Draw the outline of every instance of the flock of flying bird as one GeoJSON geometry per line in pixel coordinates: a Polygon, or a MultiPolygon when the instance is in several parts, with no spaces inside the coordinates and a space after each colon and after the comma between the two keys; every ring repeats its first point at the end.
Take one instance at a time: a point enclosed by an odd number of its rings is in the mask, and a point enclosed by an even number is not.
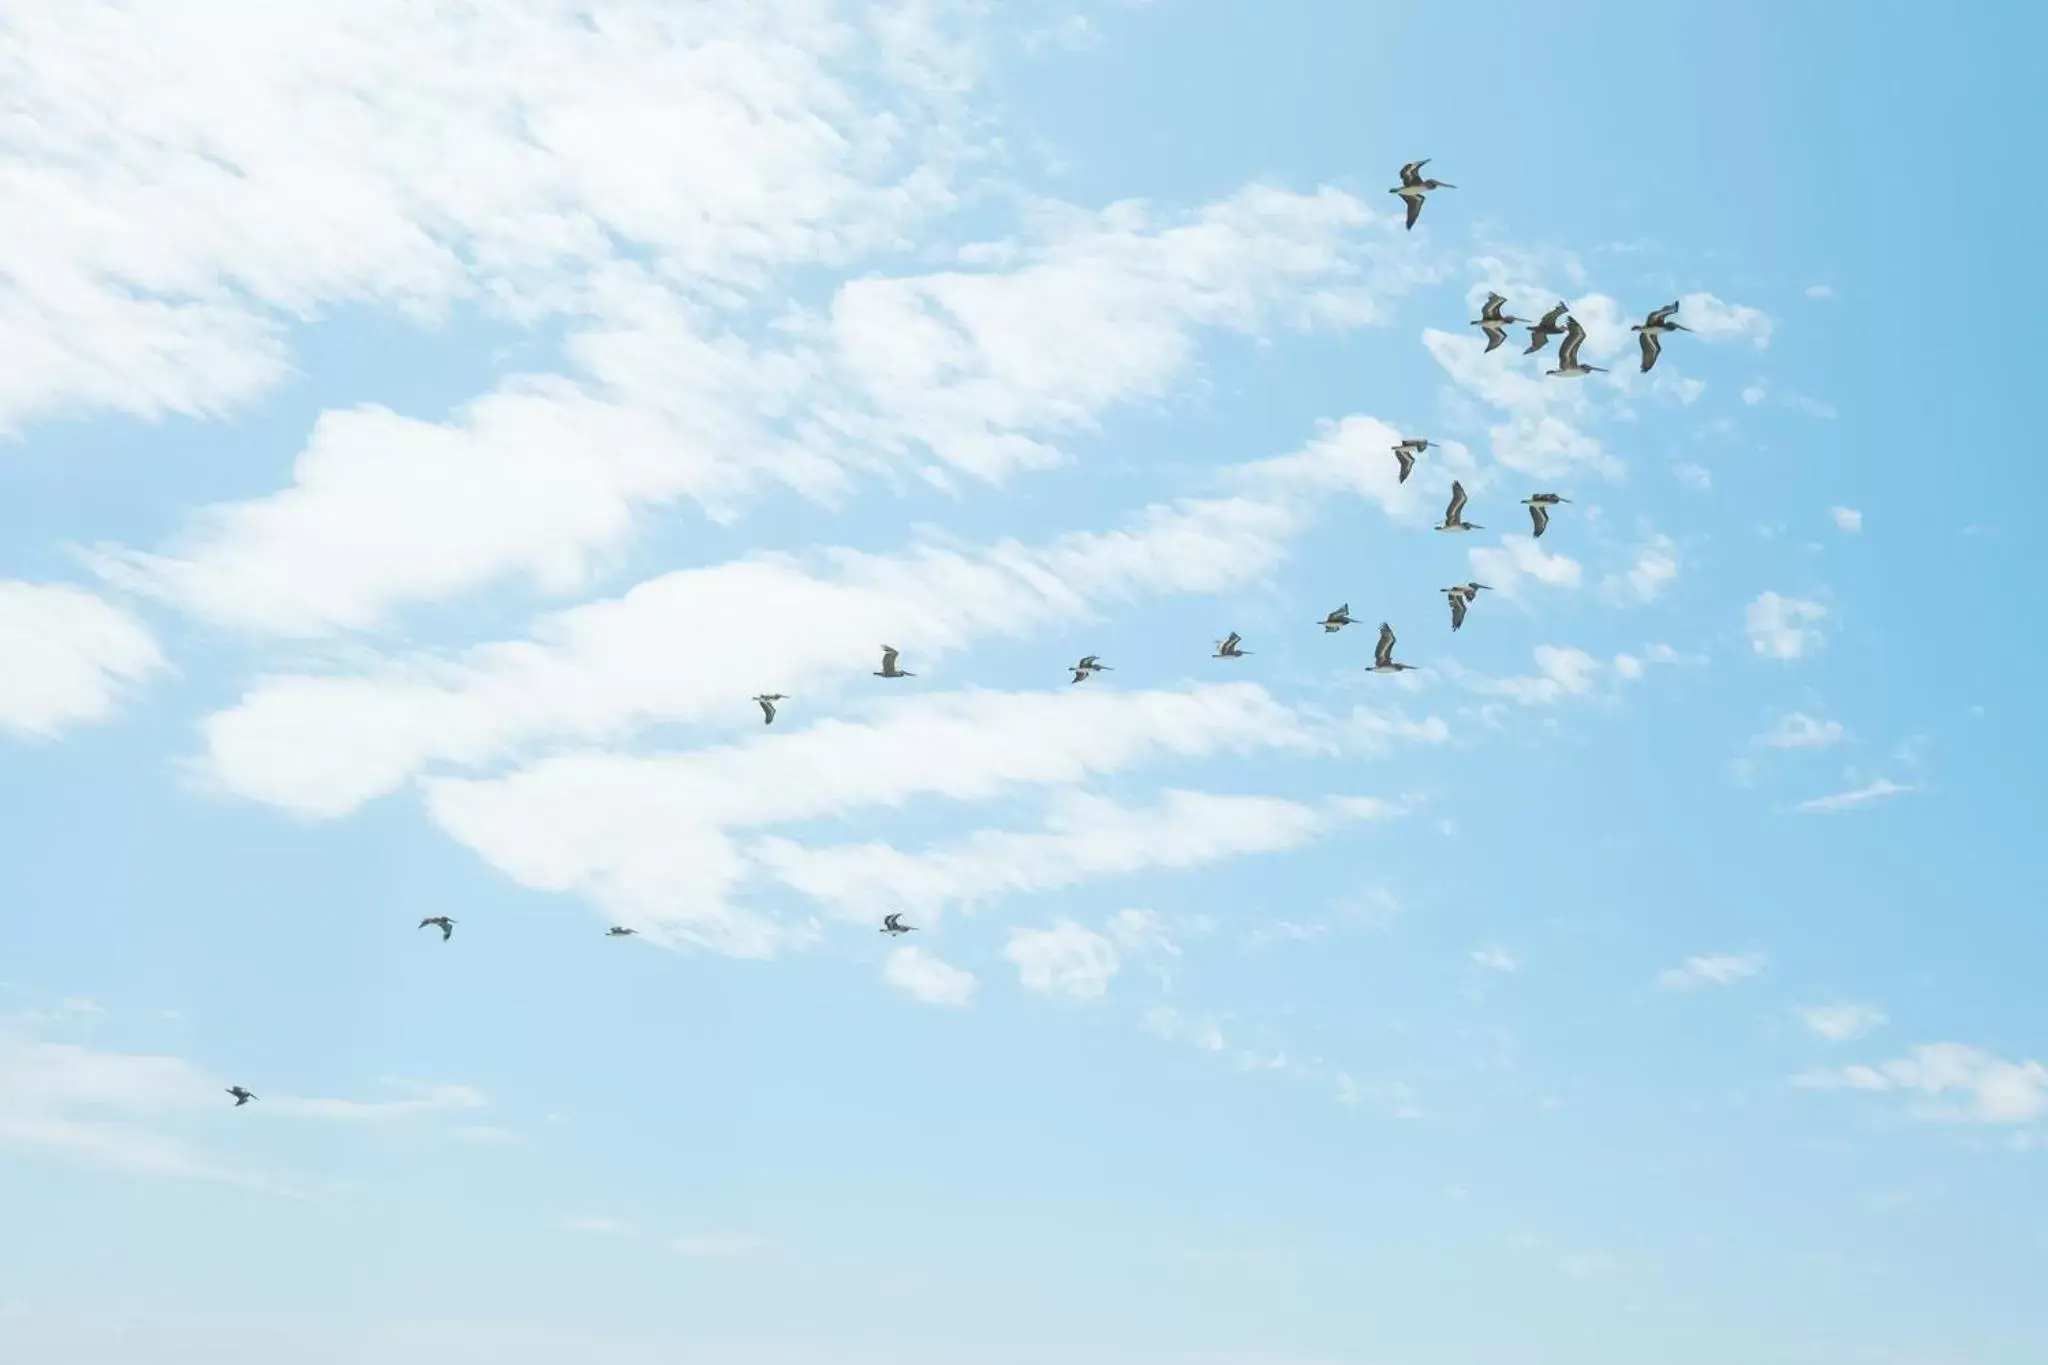
{"type": "MultiPolygon", "coordinates": [[[[1606,370],[1580,361],[1580,350],[1588,334],[1562,301],[1526,327],[1531,337],[1524,356],[1542,352],[1552,337],[1561,336],[1558,367],[1545,372],[1549,377],[1580,378],[1606,370]]],[[[1630,328],[1639,336],[1642,373],[1650,372],[1660,355],[1663,335],[1692,330],[1671,320],[1681,305],[1675,302],[1651,311],[1643,322],[1630,328]]],[[[1428,192],[1456,186],[1420,175],[1426,159],[1402,165],[1399,185],[1390,191],[1405,201],[1407,229],[1414,229],[1428,192]]],[[[1491,291],[1473,325],[1487,335],[1486,354],[1504,345],[1510,326],[1529,322],[1506,313],[1507,298],[1491,291]]],[[[1475,581],[1445,587],[1453,632],[1462,628],[1471,604],[1489,586],[1475,581]]],[[[1369,673],[1399,673],[1416,667],[1393,659],[1397,636],[1390,625],[1382,622],[1369,673]]],[[[1467,496],[1461,482],[1454,480],[1444,518],[1434,531],[1458,533],[1485,529],[1464,519],[1467,496]]],[[[1541,538],[1549,526],[1551,509],[1571,501],[1554,492],[1538,492],[1521,501],[1529,510],[1534,538],[1541,538]]],[[[1433,442],[1425,438],[1404,438],[1393,447],[1400,483],[1405,483],[1433,442]]],[[[917,676],[899,667],[900,650],[884,644],[877,678],[894,679],[917,676]]],[[[1079,684],[1098,672],[1112,670],[1095,655],[1086,655],[1072,666],[1072,683],[1079,684]]],[[[1218,643],[1213,658],[1234,659],[1250,655],[1235,631],[1218,643]]],[[[1354,623],[1347,603],[1332,611],[1319,623],[1326,633],[1335,633],[1354,623]]],[[[772,725],[778,713],[776,704],[791,698],[771,691],[752,698],[762,710],[764,724],[772,725]]],[[[892,937],[915,931],[898,913],[886,914],[879,932],[892,937]]],[[[421,919],[418,928],[438,927],[445,942],[452,938],[456,920],[442,914],[421,919]]],[[[238,1108],[259,1097],[237,1084],[227,1089],[238,1108]]],[[[615,924],[606,930],[607,937],[626,938],[639,931],[615,924]]]]}

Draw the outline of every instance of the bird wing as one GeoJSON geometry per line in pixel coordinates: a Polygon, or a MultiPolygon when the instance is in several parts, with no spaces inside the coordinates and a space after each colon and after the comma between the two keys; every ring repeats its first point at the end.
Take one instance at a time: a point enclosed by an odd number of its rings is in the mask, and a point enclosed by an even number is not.
{"type": "Polygon", "coordinates": [[[1504,344],[1507,335],[1505,325],[1497,322],[1481,324],[1488,338],[1484,353],[1488,353],[1504,344]]]}
{"type": "Polygon", "coordinates": [[[1540,504],[1531,503],[1529,507],[1533,528],[1533,537],[1540,538],[1546,529],[1549,521],[1549,515],[1547,509],[1540,504]]]}
{"type": "Polygon", "coordinates": [[[1657,333],[1647,330],[1639,332],[1641,355],[1641,372],[1649,372],[1661,353],[1661,341],[1657,333]]]}
{"type": "Polygon", "coordinates": [[[882,672],[895,672],[897,660],[899,656],[899,651],[893,647],[883,646],[882,672]]]}
{"type": "Polygon", "coordinates": [[[1381,623],[1378,641],[1375,651],[1375,666],[1384,666],[1390,663],[1396,638],[1389,624],[1381,623]]]}
{"type": "Polygon", "coordinates": [[[764,724],[772,724],[777,714],[776,707],[772,701],[760,698],[759,703],[764,715],[764,724]]]}
{"type": "Polygon", "coordinates": [[[1428,159],[1423,159],[1403,165],[1400,171],[1400,178],[1403,188],[1421,183],[1421,168],[1428,163],[1428,159]]]}
{"type": "Polygon", "coordinates": [[[1565,339],[1560,344],[1560,352],[1561,368],[1568,369],[1576,367],[1578,363],[1578,352],[1586,337],[1585,331],[1575,318],[1568,319],[1565,339]]]}
{"type": "Polygon", "coordinates": [[[884,924],[885,928],[892,929],[899,928],[900,914],[891,914],[885,915],[884,924]]]}
{"type": "Polygon", "coordinates": [[[1412,229],[1416,223],[1423,206],[1423,200],[1420,195],[1406,196],[1406,220],[1405,225],[1407,229],[1412,229]]]}
{"type": "Polygon", "coordinates": [[[1647,320],[1648,324],[1653,326],[1665,323],[1680,309],[1680,302],[1675,301],[1670,304],[1652,311],[1647,320]]]}
{"type": "Polygon", "coordinates": [[[1540,321],[1540,325],[1547,330],[1554,332],[1557,328],[1557,323],[1569,310],[1569,304],[1560,302],[1545,313],[1540,321]]]}
{"type": "Polygon", "coordinates": [[[1503,310],[1507,301],[1505,297],[1495,292],[1489,292],[1488,297],[1481,311],[1483,320],[1496,321],[1501,320],[1503,310]]]}
{"type": "Polygon", "coordinates": [[[1454,481],[1452,488],[1452,496],[1446,512],[1444,521],[1446,525],[1454,525],[1460,521],[1462,512],[1467,502],[1467,496],[1460,481],[1454,481]]]}
{"type": "Polygon", "coordinates": [[[1452,628],[1455,632],[1462,626],[1467,610],[1467,603],[1464,594],[1458,591],[1452,591],[1449,597],[1451,610],[1452,628]]]}
{"type": "Polygon", "coordinates": [[[1220,649],[1227,652],[1235,648],[1241,641],[1241,636],[1235,632],[1231,632],[1221,644],[1220,649]]]}
{"type": "Polygon", "coordinates": [[[1399,467],[1400,473],[1397,482],[1405,482],[1412,472],[1416,459],[1414,452],[1406,446],[1397,446],[1394,451],[1399,467]]]}

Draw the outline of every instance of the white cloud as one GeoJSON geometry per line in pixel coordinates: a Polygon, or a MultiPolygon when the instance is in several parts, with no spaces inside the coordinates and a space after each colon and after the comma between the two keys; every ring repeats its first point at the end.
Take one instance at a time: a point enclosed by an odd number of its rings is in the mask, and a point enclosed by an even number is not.
{"type": "Polygon", "coordinates": [[[265,1098],[266,1113],[356,1123],[393,1121],[441,1111],[474,1109],[486,1106],[488,1102],[475,1088],[463,1085],[427,1085],[399,1081],[390,1083],[411,1093],[407,1099],[370,1101],[324,1098],[303,1098],[284,1095],[265,1098]]]}
{"type": "Polygon", "coordinates": [[[1126,952],[1141,955],[1160,954],[1177,957],[1182,950],[1167,936],[1162,920],[1155,912],[1143,909],[1128,908],[1115,913],[1107,927],[1110,939],[1126,952]]]}
{"type": "Polygon", "coordinates": [[[1830,813],[1860,807],[1894,795],[1910,793],[1915,788],[1880,777],[1858,787],[1800,802],[1793,809],[1800,813],[1830,813]]]}
{"type": "Polygon", "coordinates": [[[1017,966],[1022,984],[1029,990],[1084,999],[1102,996],[1121,966],[1120,956],[1110,940],[1064,918],[1045,930],[1014,929],[1004,955],[1017,966]]]}
{"type": "Polygon", "coordinates": [[[1753,406],[1762,402],[1767,395],[1767,390],[1761,383],[1753,383],[1742,390],[1740,396],[1745,405],[1753,406]]]}
{"type": "Polygon", "coordinates": [[[1757,975],[1768,965],[1764,955],[1751,953],[1742,955],[1722,954],[1697,955],[1689,958],[1681,965],[1661,972],[1657,979],[1658,985],[1665,990],[1688,990],[1704,985],[1729,985],[1757,975]]]}
{"type": "Polygon", "coordinates": [[[1506,973],[1516,972],[1520,965],[1519,961],[1510,951],[1497,947],[1487,947],[1472,951],[1471,959],[1479,966],[1488,970],[1506,973]]]}
{"type": "Polygon", "coordinates": [[[1830,515],[1839,531],[1852,534],[1860,532],[1863,527],[1862,513],[1855,509],[1837,506],[1830,509],[1830,515]]]}
{"type": "Polygon", "coordinates": [[[1673,475],[1689,487],[1697,491],[1708,491],[1712,486],[1711,472],[1697,463],[1683,462],[1673,466],[1673,475]]]}
{"type": "MultiPolygon", "coordinates": [[[[1504,467],[1545,480],[1584,470],[1612,475],[1622,467],[1579,423],[1592,415],[1596,406],[1580,385],[1561,383],[1529,370],[1499,363],[1501,355],[1485,356],[1481,339],[1429,329],[1423,333],[1423,343],[1456,386],[1504,415],[1504,420],[1488,428],[1491,453],[1504,467]]],[[[1600,354],[1594,328],[1598,322],[1601,336],[1609,334],[1604,320],[1580,316],[1590,335],[1585,349],[1589,360],[1600,354]]]]}
{"type": "Polygon", "coordinates": [[[1196,1019],[1168,1006],[1156,1006],[1147,1010],[1141,1019],[1140,1027],[1147,1033],[1168,1042],[1183,1042],[1204,1051],[1221,1052],[1225,1046],[1225,1039],[1218,1022],[1208,1018],[1196,1019]]]}
{"type": "Polygon", "coordinates": [[[1821,603],[1782,596],[1774,591],[1765,591],[1749,604],[1745,613],[1746,625],[1752,648],[1757,654],[1782,660],[1796,660],[1820,645],[1825,637],[1808,623],[1826,619],[1827,610],[1821,603]]]}
{"type": "Polygon", "coordinates": [[[1482,582],[1508,596],[1517,596],[1525,579],[1552,587],[1577,589],[1582,579],[1581,565],[1565,555],[1549,553],[1531,535],[1505,534],[1497,546],[1481,546],[1468,549],[1468,561],[1476,581],[1482,582]]]}
{"type": "Polygon", "coordinates": [[[924,1003],[956,1007],[965,1006],[970,1002],[977,986],[976,978],[971,972],[955,967],[916,947],[905,946],[894,950],[885,962],[884,979],[891,985],[924,1003]]]}
{"type": "Polygon", "coordinates": [[[1844,737],[1844,728],[1838,721],[1818,719],[1801,712],[1793,712],[1785,715],[1768,731],[1755,737],[1751,743],[1757,747],[1781,749],[1804,749],[1829,747],[1841,742],[1844,737]]]}
{"type": "Polygon", "coordinates": [[[1602,664],[1584,651],[1573,647],[1539,645],[1532,652],[1538,671],[1535,675],[1499,679],[1471,678],[1467,684],[1483,693],[1505,697],[1527,706],[1549,704],[1568,696],[1588,695],[1594,691],[1602,664]]]}
{"type": "Polygon", "coordinates": [[[0,657],[7,661],[0,671],[0,728],[39,739],[53,737],[70,727],[107,719],[126,689],[164,668],[164,659],[155,640],[139,621],[93,594],[69,585],[0,580],[0,657]]]}
{"type": "Polygon", "coordinates": [[[1671,537],[1657,532],[1637,550],[1635,562],[1627,571],[1607,577],[1602,587],[1609,599],[1647,603],[1656,600],[1678,576],[1680,569],[1676,543],[1671,537]]]}
{"type": "Polygon", "coordinates": [[[1807,1073],[1794,1079],[1794,1084],[1817,1089],[1856,1089],[1883,1092],[1900,1091],[1928,1097],[1954,1097],[1945,1102],[1919,1106],[1916,1115],[1929,1120],[1989,1124],[2031,1124],[2048,1116],[2048,1067],[2038,1061],[2012,1062],[1964,1044],[1939,1043],[1914,1046],[1902,1057],[1880,1063],[1807,1073]]]}
{"type": "Polygon", "coordinates": [[[1797,1007],[1796,1012],[1804,1025],[1815,1035],[1832,1042],[1854,1041],[1867,1035],[1888,1023],[1888,1016],[1880,1010],[1862,1004],[1830,1004],[1797,1007]]]}
{"type": "Polygon", "coordinates": [[[1703,339],[1712,342],[1747,339],[1759,350],[1767,349],[1774,325],[1768,315],[1753,307],[1725,302],[1711,293],[1698,292],[1682,296],[1680,319],[1703,339]]]}

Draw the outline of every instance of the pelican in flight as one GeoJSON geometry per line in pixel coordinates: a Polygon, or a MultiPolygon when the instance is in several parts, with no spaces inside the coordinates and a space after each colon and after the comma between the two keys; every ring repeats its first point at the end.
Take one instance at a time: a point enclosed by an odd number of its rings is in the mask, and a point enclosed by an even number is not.
{"type": "Polygon", "coordinates": [[[1570,501],[1555,493],[1538,493],[1522,501],[1530,510],[1534,538],[1540,538],[1544,533],[1549,523],[1549,509],[1560,504],[1564,504],[1570,501]]]}
{"type": "Polygon", "coordinates": [[[1504,344],[1509,325],[1526,321],[1503,312],[1508,300],[1497,292],[1490,292],[1481,310],[1481,318],[1471,321],[1470,325],[1482,328],[1488,339],[1484,352],[1488,353],[1504,344]]]}
{"type": "Polygon", "coordinates": [[[1528,328],[1532,338],[1524,354],[1534,354],[1544,349],[1552,336],[1561,335],[1565,331],[1558,324],[1568,311],[1568,304],[1560,302],[1542,316],[1540,320],[1528,328]]]}
{"type": "Polygon", "coordinates": [[[1565,338],[1560,344],[1559,367],[1546,373],[1551,376],[1573,378],[1582,377],[1595,372],[1606,372],[1605,368],[1582,363],[1579,359],[1579,353],[1587,334],[1575,318],[1568,318],[1565,338]]]}
{"type": "Polygon", "coordinates": [[[253,1093],[238,1085],[226,1088],[226,1092],[235,1098],[235,1107],[240,1107],[257,1098],[253,1093]]]}
{"type": "Polygon", "coordinates": [[[788,699],[784,694],[759,694],[752,699],[760,706],[764,716],[764,724],[772,725],[777,715],[776,702],[788,699]]]}
{"type": "Polygon", "coordinates": [[[637,935],[638,931],[629,927],[615,925],[608,928],[606,932],[607,936],[624,938],[637,935]]]}
{"type": "Polygon", "coordinates": [[[1401,185],[1389,191],[1402,197],[1406,206],[1406,227],[1412,230],[1422,209],[1424,198],[1428,192],[1442,188],[1456,188],[1456,186],[1433,179],[1424,179],[1421,175],[1421,168],[1428,163],[1428,158],[1403,165],[1400,172],[1401,185]]]}
{"type": "Polygon", "coordinates": [[[1232,632],[1223,640],[1218,643],[1216,654],[1211,657],[1222,658],[1237,658],[1246,656],[1249,652],[1240,649],[1241,636],[1237,632],[1232,632]]]}
{"type": "Polygon", "coordinates": [[[1400,469],[1397,482],[1405,483],[1415,467],[1417,457],[1431,446],[1431,441],[1425,438],[1405,438],[1392,449],[1400,469]]]}
{"type": "Polygon", "coordinates": [[[1441,589],[1447,596],[1450,606],[1453,632],[1461,628],[1469,606],[1476,598],[1478,592],[1490,589],[1486,585],[1474,581],[1441,589]]]}
{"type": "Polygon", "coordinates": [[[451,938],[455,921],[444,915],[424,918],[417,927],[424,928],[431,926],[437,927],[442,931],[444,943],[451,938]]]}
{"type": "Polygon", "coordinates": [[[1097,671],[1112,671],[1109,666],[1099,664],[1098,656],[1090,655],[1082,658],[1073,667],[1073,683],[1079,683],[1097,671]]]}
{"type": "Polygon", "coordinates": [[[1638,333],[1641,350],[1641,372],[1646,373],[1650,371],[1661,353],[1661,335],[1665,333],[1693,330],[1669,320],[1680,308],[1680,302],[1674,302],[1666,306],[1651,311],[1643,324],[1631,326],[1631,330],[1638,333]]]}
{"type": "Polygon", "coordinates": [[[898,935],[914,931],[916,927],[902,923],[902,915],[898,913],[892,913],[885,916],[880,932],[891,935],[898,935]]]}
{"type": "Polygon", "coordinates": [[[874,673],[874,676],[890,678],[912,677],[914,674],[900,670],[898,666],[899,651],[893,646],[883,645],[882,668],[874,673]]]}
{"type": "Polygon", "coordinates": [[[1445,532],[1461,532],[1485,529],[1481,526],[1464,521],[1461,515],[1467,503],[1467,496],[1460,481],[1454,481],[1452,487],[1452,496],[1446,511],[1444,522],[1433,529],[1445,532]]]}
{"type": "Polygon", "coordinates": [[[1413,666],[1397,662],[1393,659],[1393,651],[1396,641],[1396,636],[1390,625],[1382,622],[1375,652],[1374,661],[1369,670],[1376,672],[1395,672],[1412,670],[1413,666]]]}
{"type": "Polygon", "coordinates": [[[1353,623],[1346,603],[1327,615],[1321,623],[1326,633],[1335,633],[1343,627],[1353,623]]]}

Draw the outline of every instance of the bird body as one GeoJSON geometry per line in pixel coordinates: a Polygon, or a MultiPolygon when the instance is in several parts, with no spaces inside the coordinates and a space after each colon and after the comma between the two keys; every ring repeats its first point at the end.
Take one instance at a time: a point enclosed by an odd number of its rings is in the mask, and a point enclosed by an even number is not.
{"type": "Polygon", "coordinates": [[[1112,671],[1109,666],[1100,664],[1097,656],[1092,655],[1081,658],[1073,667],[1073,683],[1079,683],[1095,672],[1102,671],[1112,671]]]}
{"type": "Polygon", "coordinates": [[[1484,352],[1488,353],[1505,343],[1509,325],[1526,321],[1503,312],[1508,300],[1496,292],[1490,292],[1481,310],[1481,317],[1471,321],[1469,325],[1480,327],[1488,338],[1484,352]]]}
{"type": "Polygon", "coordinates": [[[259,1097],[238,1085],[226,1088],[226,1092],[235,1098],[235,1107],[240,1107],[259,1097]]]}
{"type": "Polygon", "coordinates": [[[637,935],[638,931],[629,927],[614,925],[607,929],[606,934],[612,937],[625,937],[637,935]]]}
{"type": "Polygon", "coordinates": [[[1680,307],[1680,302],[1676,302],[1651,311],[1643,324],[1634,325],[1630,329],[1638,334],[1642,357],[1640,369],[1644,374],[1651,370],[1661,353],[1661,336],[1666,333],[1692,330],[1670,320],[1680,307]]]}
{"type": "Polygon", "coordinates": [[[1534,538],[1540,538],[1544,533],[1549,523],[1549,508],[1571,501],[1555,493],[1536,493],[1523,501],[1530,511],[1534,538]]]}
{"type": "Polygon", "coordinates": [[[438,927],[441,931],[445,942],[451,938],[455,921],[446,916],[433,916],[422,919],[417,927],[424,928],[431,926],[438,927]]]}
{"type": "Polygon", "coordinates": [[[1410,671],[1413,666],[1397,662],[1392,657],[1396,636],[1390,625],[1382,622],[1375,652],[1374,662],[1368,671],[1379,672],[1391,672],[1410,671]]]}
{"type": "Polygon", "coordinates": [[[1403,198],[1406,208],[1406,228],[1412,230],[1420,214],[1426,193],[1442,188],[1456,188],[1456,186],[1433,179],[1426,179],[1421,176],[1421,168],[1429,162],[1425,159],[1405,164],[1400,171],[1401,184],[1389,191],[1403,198]]]}
{"type": "Polygon", "coordinates": [[[1528,328],[1532,338],[1524,354],[1534,354],[1544,349],[1552,336],[1561,335],[1566,330],[1558,325],[1559,321],[1568,311],[1568,304],[1560,302],[1542,316],[1537,323],[1528,328]]]}
{"type": "Polygon", "coordinates": [[[775,703],[788,698],[783,694],[759,694],[752,699],[760,706],[764,716],[764,724],[773,724],[777,714],[775,703]]]}
{"type": "Polygon", "coordinates": [[[1353,623],[1349,613],[1347,603],[1328,614],[1321,623],[1326,633],[1335,633],[1343,627],[1353,623]]]}
{"type": "Polygon", "coordinates": [[[911,677],[916,675],[901,670],[898,666],[899,651],[893,646],[883,645],[882,669],[875,671],[874,676],[889,678],[911,677]]]}
{"type": "Polygon", "coordinates": [[[1606,372],[1604,368],[1581,363],[1579,353],[1587,334],[1575,318],[1568,318],[1565,339],[1560,343],[1559,368],[1546,372],[1552,377],[1580,378],[1594,372],[1606,372]]]}
{"type": "Polygon", "coordinates": [[[1242,638],[1235,632],[1231,632],[1224,640],[1218,642],[1217,653],[1211,657],[1224,658],[1236,658],[1243,657],[1249,653],[1239,647],[1242,638]]]}
{"type": "Polygon", "coordinates": [[[891,935],[897,935],[915,931],[915,927],[903,923],[901,913],[892,913],[885,916],[880,932],[891,935]]]}
{"type": "Polygon", "coordinates": [[[1467,496],[1461,482],[1454,480],[1452,487],[1452,496],[1446,511],[1443,523],[1432,529],[1444,532],[1466,532],[1485,528],[1463,520],[1462,514],[1467,502],[1467,496]]]}

